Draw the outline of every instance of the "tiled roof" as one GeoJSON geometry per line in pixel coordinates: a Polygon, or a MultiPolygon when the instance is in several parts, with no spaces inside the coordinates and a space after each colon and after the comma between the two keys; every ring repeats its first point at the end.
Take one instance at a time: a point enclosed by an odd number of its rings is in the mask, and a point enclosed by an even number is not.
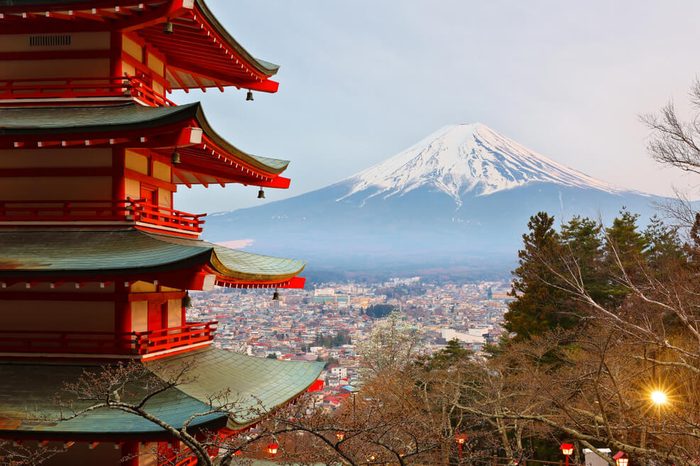
{"type": "Polygon", "coordinates": [[[85,134],[104,132],[113,132],[162,127],[171,124],[195,119],[205,134],[224,150],[268,173],[279,174],[287,168],[289,161],[252,155],[241,150],[231,144],[215,132],[206,119],[200,103],[193,103],[180,106],[162,107],[147,107],[132,103],[114,105],[82,107],[59,106],[51,107],[0,107],[0,136],[43,135],[56,135],[85,134]]]}
{"type": "MultiPolygon", "coordinates": [[[[161,370],[170,370],[184,363],[190,365],[195,381],[178,387],[185,393],[198,400],[206,400],[209,395],[229,390],[233,396],[241,401],[240,406],[254,408],[258,406],[268,410],[287,402],[308,388],[318,377],[324,366],[324,362],[295,362],[253,357],[214,348],[194,353],[188,353],[152,363],[161,370]]],[[[230,419],[232,426],[239,427],[256,420],[250,413],[239,412],[232,415],[230,419]]]]}
{"type": "Polygon", "coordinates": [[[196,265],[208,264],[224,277],[236,280],[265,281],[283,281],[294,277],[304,269],[304,263],[296,260],[259,255],[237,250],[232,250],[200,240],[175,238],[170,236],[150,234],[134,229],[108,230],[61,230],[53,229],[48,231],[0,231],[0,277],[20,274],[28,276],[52,276],[64,274],[76,275],[96,273],[107,273],[121,275],[130,273],[181,269],[196,265]]]}
{"type": "MultiPolygon", "coordinates": [[[[194,413],[207,411],[208,397],[230,390],[230,400],[241,400],[235,412],[231,414],[230,423],[234,426],[241,426],[258,420],[249,412],[243,414],[245,407],[256,406],[259,401],[267,410],[281,405],[303,392],[318,378],[324,363],[281,361],[251,357],[214,348],[207,348],[167,359],[148,363],[146,367],[160,376],[188,363],[187,378],[191,381],[156,396],[146,404],[147,412],[178,428],[194,413]]],[[[61,421],[61,409],[65,415],[71,411],[66,408],[70,404],[75,411],[86,407],[85,403],[75,401],[63,389],[66,383],[76,382],[84,371],[99,371],[101,366],[94,364],[54,364],[6,362],[0,364],[0,432],[38,432],[73,435],[88,434],[92,436],[116,434],[143,434],[164,432],[160,427],[138,416],[115,410],[102,409],[65,421],[61,421]]],[[[216,421],[224,422],[227,414],[216,414],[196,419],[191,425],[196,426],[216,421]]],[[[134,401],[144,395],[134,392],[134,401]]]]}

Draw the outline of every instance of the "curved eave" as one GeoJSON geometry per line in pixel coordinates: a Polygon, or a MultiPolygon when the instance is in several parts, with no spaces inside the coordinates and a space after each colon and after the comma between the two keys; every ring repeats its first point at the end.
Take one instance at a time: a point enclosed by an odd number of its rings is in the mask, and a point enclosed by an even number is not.
{"type": "Polygon", "coordinates": [[[211,25],[231,47],[232,47],[249,63],[256,68],[259,72],[264,74],[269,77],[276,75],[279,69],[279,65],[263,60],[258,59],[253,56],[231,36],[228,32],[219,22],[203,0],[195,0],[197,7],[211,25]]]}
{"type": "Polygon", "coordinates": [[[207,266],[216,276],[221,285],[231,284],[237,284],[241,287],[297,287],[300,280],[298,276],[305,268],[305,263],[299,260],[267,256],[229,248],[199,240],[193,240],[162,235],[148,235],[161,241],[186,246],[195,245],[206,248],[211,251],[207,266]]]}
{"type": "Polygon", "coordinates": [[[286,170],[290,162],[286,160],[263,157],[250,154],[239,149],[231,144],[217,133],[211,126],[207,120],[202,108],[200,104],[197,110],[196,118],[199,126],[210,140],[224,151],[245,162],[249,163],[254,167],[259,169],[267,173],[278,175],[286,170]]]}
{"type": "MultiPolygon", "coordinates": [[[[290,161],[252,155],[239,149],[220,136],[211,126],[207,120],[200,103],[193,103],[180,106],[166,107],[146,107],[131,103],[98,107],[24,107],[0,108],[0,138],[10,149],[21,138],[27,139],[29,145],[23,148],[36,148],[48,140],[57,143],[73,138],[80,140],[102,138],[105,145],[111,145],[110,139],[127,136],[136,141],[132,144],[124,143],[128,147],[138,147],[143,144],[138,141],[146,129],[151,133],[165,135],[175,133],[193,125],[201,128],[206,140],[210,141],[209,157],[212,149],[232,162],[236,160],[249,166],[249,170],[258,172],[261,177],[280,175],[287,167],[290,161]]],[[[206,150],[206,141],[191,144],[186,142],[205,154],[206,150]]],[[[177,133],[170,143],[164,141],[161,146],[173,148],[178,145],[177,133]]],[[[92,143],[91,147],[98,147],[100,143],[92,143]]],[[[230,169],[223,163],[221,168],[230,169]]],[[[254,180],[250,184],[256,184],[254,180]]]]}
{"type": "Polygon", "coordinates": [[[285,259],[249,253],[242,251],[216,246],[212,254],[211,261],[212,266],[217,272],[222,281],[232,281],[246,283],[286,283],[301,273],[306,266],[302,261],[291,259],[285,259]]]}

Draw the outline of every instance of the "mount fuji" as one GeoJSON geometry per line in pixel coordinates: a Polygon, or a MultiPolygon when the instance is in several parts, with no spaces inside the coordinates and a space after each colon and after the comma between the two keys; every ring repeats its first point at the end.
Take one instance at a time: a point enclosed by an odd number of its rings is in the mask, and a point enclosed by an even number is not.
{"type": "Polygon", "coordinates": [[[387,271],[413,273],[464,271],[469,275],[508,270],[513,264],[529,217],[539,211],[547,211],[562,222],[577,214],[608,221],[623,207],[640,214],[643,221],[654,214],[654,205],[664,198],[616,187],[558,163],[517,143],[480,123],[446,126],[398,154],[353,176],[321,189],[263,206],[211,215],[204,236],[213,241],[253,240],[252,249],[280,255],[304,257],[312,270],[387,271]]]}

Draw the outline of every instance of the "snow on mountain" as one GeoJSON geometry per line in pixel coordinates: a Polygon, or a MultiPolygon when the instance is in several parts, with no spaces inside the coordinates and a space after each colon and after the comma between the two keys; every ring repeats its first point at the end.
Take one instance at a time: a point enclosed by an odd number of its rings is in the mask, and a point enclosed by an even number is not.
{"type": "Polygon", "coordinates": [[[602,190],[611,193],[619,193],[623,190],[567,167],[531,150],[479,123],[445,126],[406,150],[341,182],[351,188],[339,201],[355,195],[362,196],[367,190],[365,200],[377,196],[384,198],[403,195],[420,187],[427,187],[447,193],[460,206],[462,202],[462,195],[468,192],[479,197],[537,182],[550,183],[571,187],[602,190]]]}

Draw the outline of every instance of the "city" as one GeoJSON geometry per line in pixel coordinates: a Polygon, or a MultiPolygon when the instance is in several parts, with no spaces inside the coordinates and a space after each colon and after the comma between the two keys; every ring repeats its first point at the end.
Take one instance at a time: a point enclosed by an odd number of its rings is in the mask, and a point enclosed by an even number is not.
{"type": "Polygon", "coordinates": [[[190,293],[191,305],[187,312],[194,321],[217,321],[216,346],[262,358],[327,362],[321,378],[325,382],[323,391],[318,394],[320,407],[333,409],[361,383],[358,372],[360,362],[356,350],[356,344],[366,339],[378,317],[385,316],[390,312],[400,312],[401,317],[420,334],[421,352],[430,355],[444,348],[448,340],[457,339],[463,347],[479,354],[486,344],[496,342],[503,331],[501,325],[509,300],[509,283],[504,281],[468,283],[424,283],[420,277],[390,279],[373,285],[349,283],[324,283],[302,290],[287,291],[218,289],[213,291],[190,293]],[[373,310],[378,310],[378,316],[372,317],[373,310]]]}

